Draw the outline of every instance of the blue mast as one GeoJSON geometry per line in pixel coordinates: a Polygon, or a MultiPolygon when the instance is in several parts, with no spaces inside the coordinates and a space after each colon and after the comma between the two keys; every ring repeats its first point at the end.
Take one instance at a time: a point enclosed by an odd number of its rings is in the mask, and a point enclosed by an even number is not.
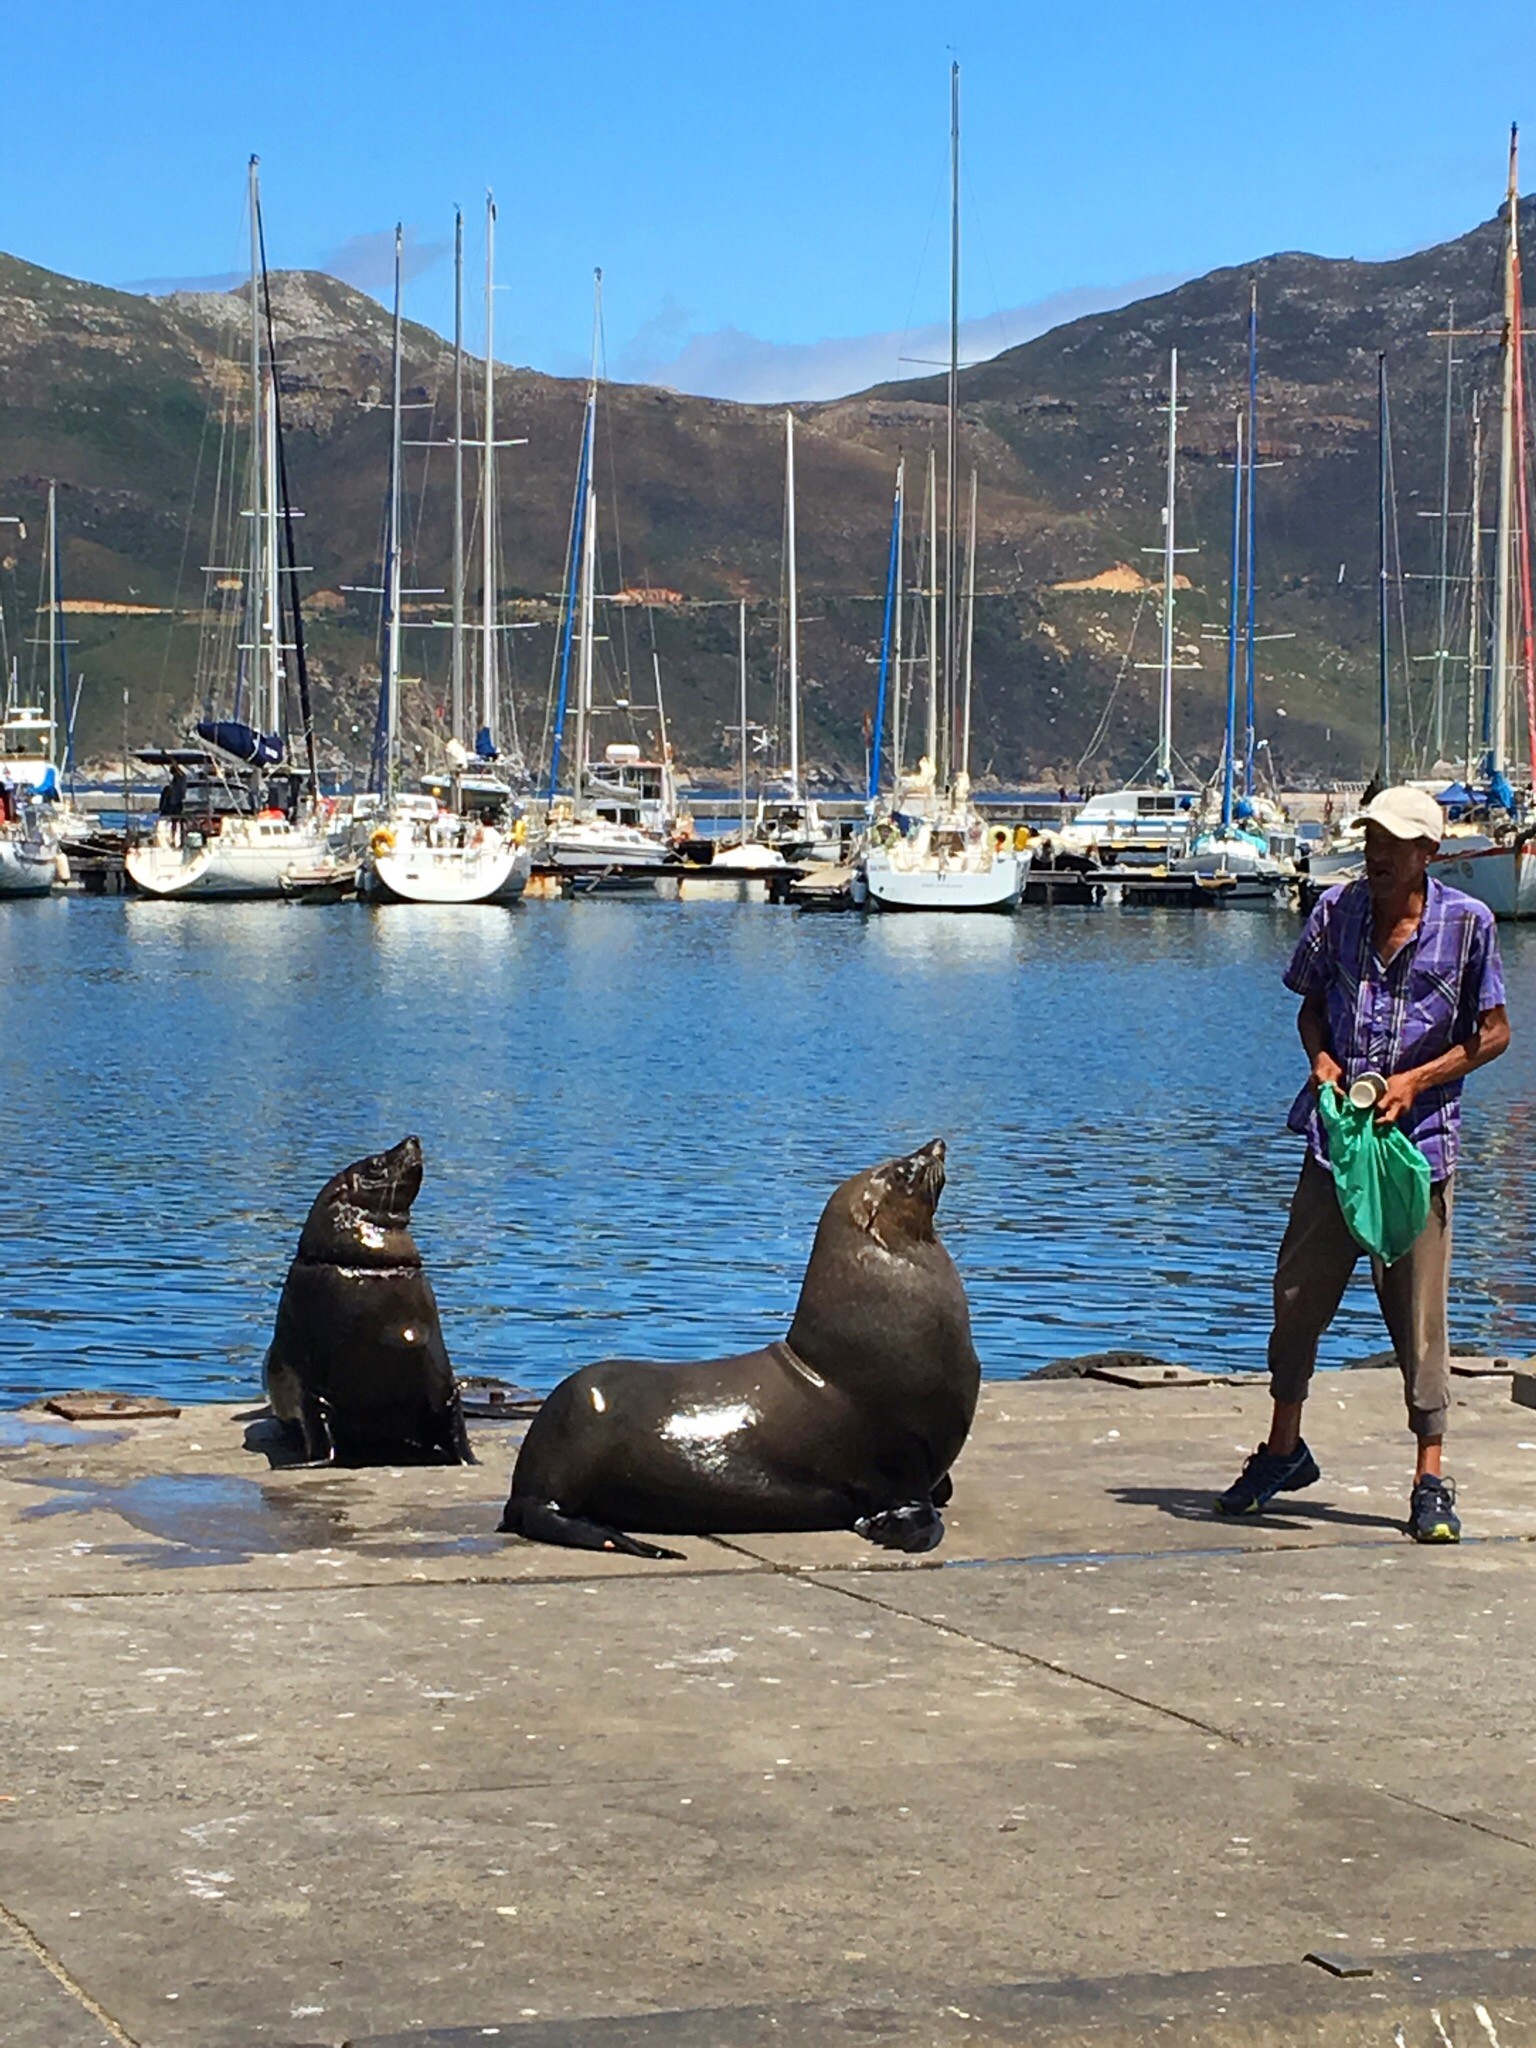
{"type": "Polygon", "coordinates": [[[71,697],[68,645],[63,629],[62,598],[62,555],[56,496],[51,488],[52,562],[52,598],[50,628],[56,646],[61,700],[65,713],[65,745],[63,765],[69,788],[73,793],[75,764],[74,757],[75,714],[78,708],[78,691],[71,697]]]}
{"type": "Polygon", "coordinates": [[[1245,486],[1244,419],[1240,412],[1236,418],[1229,613],[1227,694],[1221,822],[1223,836],[1230,832],[1233,823],[1234,797],[1238,650],[1238,620],[1241,591],[1241,564],[1242,518],[1245,486]]]}
{"type": "Polygon", "coordinates": [[[577,586],[585,534],[589,477],[594,433],[596,396],[593,389],[587,400],[571,528],[557,699],[552,736],[547,802],[553,803],[556,799],[564,729],[568,704],[570,669],[577,604],[577,586]]]}
{"type": "Polygon", "coordinates": [[[867,800],[872,804],[878,793],[896,600],[900,571],[899,554],[903,501],[904,465],[898,462],[892,517],[877,699],[868,770],[867,800]]]}
{"type": "Polygon", "coordinates": [[[1256,405],[1257,383],[1257,284],[1250,285],[1249,346],[1249,376],[1247,422],[1246,537],[1245,716],[1243,792],[1247,798],[1253,795],[1256,739],[1255,676],[1255,475],[1257,456],[1256,405]]]}

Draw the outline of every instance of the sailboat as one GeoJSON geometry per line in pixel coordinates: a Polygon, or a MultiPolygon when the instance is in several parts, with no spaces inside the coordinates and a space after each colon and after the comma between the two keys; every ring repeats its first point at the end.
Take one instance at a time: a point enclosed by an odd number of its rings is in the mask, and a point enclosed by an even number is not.
{"type": "MultiPolygon", "coordinates": [[[[20,702],[14,665],[0,707],[0,786],[4,791],[4,815],[0,817],[0,896],[45,894],[56,880],[67,881],[69,872],[63,841],[88,835],[91,824],[68,807],[57,754],[61,692],[67,732],[73,728],[61,605],[57,483],[49,481],[45,545],[48,585],[46,642],[48,655],[46,704],[20,702]]],[[[72,759],[72,744],[65,742],[66,774],[72,759]]]]}
{"type": "Polygon", "coordinates": [[[150,838],[128,848],[125,861],[128,877],[143,894],[160,898],[280,897],[294,876],[326,878],[342,871],[329,843],[329,825],[321,801],[298,588],[293,512],[288,493],[256,157],[251,157],[248,172],[250,228],[250,382],[252,433],[248,503],[249,561],[245,570],[243,663],[234,718],[202,721],[196,728],[197,746],[139,751],[138,760],[158,767],[180,767],[190,780],[180,817],[160,817],[150,838]],[[295,656],[305,758],[303,767],[285,765],[286,656],[295,656]]]}
{"type": "MultiPolygon", "coordinates": [[[[1487,905],[1500,919],[1521,920],[1536,917],[1536,824],[1531,823],[1529,791],[1523,803],[1510,784],[1517,765],[1511,732],[1516,720],[1516,680],[1523,677],[1528,724],[1536,741],[1536,646],[1529,530],[1530,490],[1525,380],[1522,277],[1518,241],[1518,131],[1511,129],[1507,190],[1501,368],[1500,453],[1487,742],[1482,779],[1487,810],[1503,809],[1507,823],[1445,840],[1429,872],[1487,905]]],[[[1474,559],[1477,553],[1476,517],[1474,513],[1474,559]]]]}
{"type": "Polygon", "coordinates": [[[1163,556],[1161,651],[1158,663],[1137,665],[1155,668],[1159,674],[1159,730],[1152,783],[1137,781],[1089,799],[1057,836],[1059,845],[1069,853],[1099,856],[1106,852],[1141,863],[1157,863],[1183,852],[1190,837],[1199,790],[1174,782],[1172,741],[1173,675],[1177,669],[1198,667],[1198,663],[1179,663],[1175,658],[1176,559],[1181,552],[1176,541],[1178,350],[1170,350],[1163,541],[1157,552],[1163,556]]]}
{"type": "Polygon", "coordinates": [[[802,777],[795,425],[793,412],[785,412],[784,521],[784,607],[782,615],[783,707],[786,715],[788,750],[783,773],[766,782],[759,792],[748,840],[788,865],[801,866],[835,862],[843,858],[841,836],[824,821],[819,806],[806,792],[802,777]]]}
{"type": "MultiPolygon", "coordinates": [[[[942,662],[934,658],[936,575],[931,582],[928,714],[928,750],[911,782],[901,780],[899,765],[891,812],[872,834],[861,865],[869,906],[874,910],[1011,911],[1020,903],[1031,862],[1028,851],[1017,849],[1003,830],[990,831],[971,799],[969,768],[974,590],[976,487],[973,471],[964,630],[963,689],[960,685],[957,493],[958,480],[958,354],[960,262],[960,75],[958,63],[951,68],[950,168],[951,172],[950,346],[947,417],[947,561],[942,662]],[[942,688],[946,716],[939,710],[942,688]]],[[[933,515],[934,471],[930,465],[930,558],[936,545],[937,523],[933,515]]]]}
{"type": "Polygon", "coordinates": [[[543,860],[557,874],[582,887],[648,886],[674,859],[673,837],[680,807],[665,730],[658,663],[652,662],[658,698],[653,706],[636,705],[626,698],[606,708],[595,700],[597,509],[594,459],[599,375],[602,278],[596,273],[593,350],[574,499],[566,592],[559,647],[557,697],[552,734],[543,860]],[[606,709],[626,714],[654,708],[660,727],[659,758],[648,758],[634,741],[609,743],[598,761],[590,759],[593,723],[606,709]],[[559,791],[573,657],[575,662],[575,731],[570,795],[559,791]]]}
{"type": "Polygon", "coordinates": [[[780,850],[753,837],[754,820],[749,805],[749,752],[747,610],[745,599],[740,601],[738,618],[739,752],[739,817],[737,831],[717,845],[705,874],[708,879],[736,887],[746,895],[770,876],[790,866],[780,850]]]}
{"type": "Polygon", "coordinates": [[[385,807],[371,830],[362,879],[363,892],[379,900],[443,904],[517,901],[528,885],[530,858],[521,821],[513,821],[514,793],[497,771],[500,703],[496,608],[496,504],[493,324],[495,206],[488,194],[486,212],[485,356],[482,419],[482,555],[480,688],[472,749],[466,685],[463,381],[463,215],[455,216],[454,453],[450,726],[446,775],[423,777],[423,795],[409,796],[399,790],[400,587],[402,412],[400,397],[401,248],[397,229],[392,371],[390,484],[386,518],[384,629],[381,638],[381,687],[388,700],[383,714],[385,807]]]}

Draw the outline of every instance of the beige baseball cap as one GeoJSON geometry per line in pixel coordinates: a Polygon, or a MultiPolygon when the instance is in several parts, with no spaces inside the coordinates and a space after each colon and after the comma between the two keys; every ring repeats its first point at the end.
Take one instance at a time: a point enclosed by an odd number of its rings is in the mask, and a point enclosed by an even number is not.
{"type": "Polygon", "coordinates": [[[1440,804],[1426,792],[1415,787],[1399,785],[1382,790],[1359,813],[1365,822],[1378,825],[1396,837],[1407,840],[1422,839],[1438,844],[1444,835],[1445,821],[1440,804]]]}

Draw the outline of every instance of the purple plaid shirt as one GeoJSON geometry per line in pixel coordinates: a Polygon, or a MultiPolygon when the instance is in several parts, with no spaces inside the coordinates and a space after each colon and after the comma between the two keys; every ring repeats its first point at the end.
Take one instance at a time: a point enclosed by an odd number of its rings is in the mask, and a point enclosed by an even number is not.
{"type": "MultiPolygon", "coordinates": [[[[1344,1068],[1344,1087],[1371,1070],[1386,1075],[1424,1065],[1473,1035],[1480,1015],[1505,1003],[1505,990],[1493,914],[1475,899],[1430,877],[1420,928],[1384,969],[1376,953],[1369,886],[1363,879],[1329,890],[1315,906],[1283,978],[1286,986],[1301,997],[1320,997],[1326,1010],[1330,1050],[1344,1068]]],[[[1425,1154],[1436,1182],[1455,1172],[1459,1144],[1461,1082],[1421,1092],[1398,1126],[1425,1154]]],[[[1327,1142],[1310,1084],[1296,1097],[1287,1127],[1307,1137],[1311,1155],[1327,1165],[1327,1142]]]]}

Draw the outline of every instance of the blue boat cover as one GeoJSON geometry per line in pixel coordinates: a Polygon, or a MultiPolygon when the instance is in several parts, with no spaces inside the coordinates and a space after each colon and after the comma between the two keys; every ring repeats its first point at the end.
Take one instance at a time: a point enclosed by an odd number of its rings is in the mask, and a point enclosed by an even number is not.
{"type": "Polygon", "coordinates": [[[235,721],[202,721],[196,727],[197,735],[208,743],[254,766],[271,766],[281,761],[284,753],[283,740],[278,736],[262,734],[248,724],[235,721]]]}

